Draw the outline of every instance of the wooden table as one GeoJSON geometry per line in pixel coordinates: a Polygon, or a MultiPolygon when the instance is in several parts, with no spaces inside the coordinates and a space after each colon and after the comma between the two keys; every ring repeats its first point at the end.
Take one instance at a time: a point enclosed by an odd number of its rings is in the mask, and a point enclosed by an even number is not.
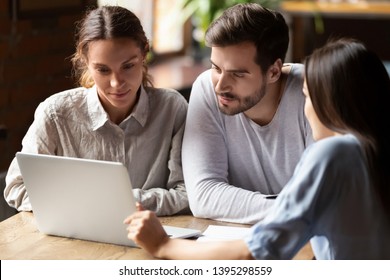
{"type": "MultiPolygon", "coordinates": [[[[21,212],[0,223],[0,260],[10,260],[20,259],[29,260],[35,259],[42,260],[107,260],[127,260],[131,259],[136,260],[142,260],[153,259],[153,257],[143,250],[144,249],[80,240],[46,235],[38,231],[33,214],[30,212],[21,212]]],[[[203,231],[210,225],[222,225],[248,227],[248,225],[233,224],[205,219],[201,219],[188,215],[161,217],[162,224],[175,226],[199,229],[203,231]]],[[[310,245],[308,244],[296,255],[295,259],[313,259],[313,254],[310,245]]]]}

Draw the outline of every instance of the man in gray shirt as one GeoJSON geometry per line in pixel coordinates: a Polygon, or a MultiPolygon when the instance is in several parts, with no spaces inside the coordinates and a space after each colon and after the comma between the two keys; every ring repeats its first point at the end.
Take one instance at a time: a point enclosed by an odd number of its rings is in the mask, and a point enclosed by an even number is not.
{"type": "Polygon", "coordinates": [[[289,40],[288,28],[281,14],[253,4],[239,4],[226,10],[223,15],[212,23],[206,33],[206,44],[211,47],[211,69],[201,74],[193,85],[188,111],[182,151],[184,177],[191,209],[194,216],[232,222],[253,224],[265,217],[267,210],[273,202],[269,195],[278,194],[290,177],[305,147],[313,141],[309,125],[304,115],[304,97],[302,92],[303,78],[303,64],[284,64],[289,40]]]}

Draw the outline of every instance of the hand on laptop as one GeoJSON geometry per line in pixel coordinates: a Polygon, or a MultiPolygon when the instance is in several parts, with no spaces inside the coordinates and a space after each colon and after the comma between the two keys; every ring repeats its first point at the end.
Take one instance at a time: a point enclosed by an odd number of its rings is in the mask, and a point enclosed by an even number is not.
{"type": "Polygon", "coordinates": [[[154,212],[148,210],[144,210],[141,204],[137,203],[136,207],[138,211],[131,215],[127,217],[123,222],[128,225],[127,229],[128,233],[128,238],[134,241],[138,245],[146,250],[151,254],[155,256],[159,256],[159,251],[163,246],[166,243],[170,241],[170,239],[161,224],[154,212]]]}
{"type": "Polygon", "coordinates": [[[142,205],[141,203],[137,202],[136,203],[136,207],[137,211],[144,211],[145,210],[142,205]]]}

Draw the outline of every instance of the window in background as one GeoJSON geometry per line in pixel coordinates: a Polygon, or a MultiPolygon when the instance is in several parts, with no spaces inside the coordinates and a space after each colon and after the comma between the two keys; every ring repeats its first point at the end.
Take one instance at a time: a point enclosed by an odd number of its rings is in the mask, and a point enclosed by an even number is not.
{"type": "Polygon", "coordinates": [[[185,28],[184,27],[189,25],[181,22],[178,18],[180,4],[183,0],[171,0],[168,6],[167,1],[161,0],[98,0],[98,5],[117,5],[125,7],[135,13],[140,19],[152,47],[153,53],[156,56],[162,56],[176,54],[184,54],[186,48],[189,40],[185,40],[185,28]]]}

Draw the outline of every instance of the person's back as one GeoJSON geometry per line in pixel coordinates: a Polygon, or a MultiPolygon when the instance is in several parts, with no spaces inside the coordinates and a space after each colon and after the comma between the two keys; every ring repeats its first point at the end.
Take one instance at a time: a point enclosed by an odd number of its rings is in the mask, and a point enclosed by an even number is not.
{"type": "Polygon", "coordinates": [[[247,241],[255,258],[260,259],[290,259],[297,253],[301,246],[310,240],[313,251],[317,259],[390,259],[390,224],[387,216],[378,202],[378,195],[373,188],[368,172],[368,168],[361,144],[357,138],[349,133],[345,135],[326,138],[315,143],[306,150],[302,157],[294,175],[281,193],[271,211],[264,221],[254,226],[252,236],[248,237],[247,241]]]}
{"type": "Polygon", "coordinates": [[[278,194],[291,175],[305,147],[312,142],[311,131],[303,112],[304,100],[302,93],[303,76],[302,65],[296,64],[282,65],[288,45],[288,28],[283,18],[279,13],[267,10],[256,4],[235,5],[209,26],[206,36],[206,41],[212,48],[211,60],[212,68],[199,76],[192,88],[183,143],[183,170],[191,209],[194,216],[241,223],[254,223],[265,217],[267,210],[274,202],[263,195],[278,194]]]}
{"type": "Polygon", "coordinates": [[[317,195],[322,198],[321,202],[313,199],[312,204],[318,210],[313,223],[313,232],[314,236],[311,240],[312,249],[318,259],[390,259],[390,223],[380,204],[378,194],[372,186],[368,169],[362,148],[358,139],[349,134],[341,137],[332,137],[317,143],[324,146],[322,150],[317,147],[318,154],[312,156],[315,157],[307,160],[321,159],[321,165],[326,166],[328,171],[323,175],[322,186],[317,195]]]}

